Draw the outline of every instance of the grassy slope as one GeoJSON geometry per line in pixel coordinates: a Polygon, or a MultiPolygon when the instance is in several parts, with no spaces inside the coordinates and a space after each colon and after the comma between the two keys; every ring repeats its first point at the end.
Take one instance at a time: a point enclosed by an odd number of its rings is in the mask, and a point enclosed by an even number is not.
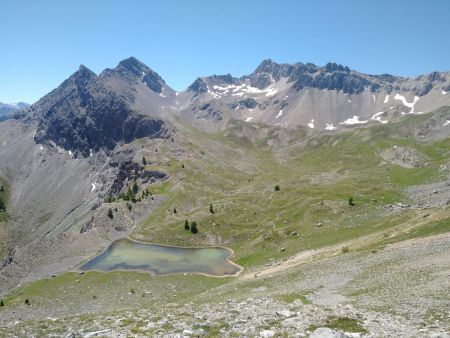
{"type": "MultiPolygon", "coordinates": [[[[256,137],[246,137],[245,125],[236,122],[227,132],[212,135],[192,130],[182,147],[189,157],[182,161],[174,157],[154,168],[166,169],[171,175],[170,181],[152,187],[153,194],[163,194],[168,197],[164,204],[135,230],[132,237],[142,240],[178,245],[222,244],[231,247],[235,253],[235,260],[248,270],[265,264],[271,260],[283,259],[305,249],[340,243],[376,232],[388,233],[395,228],[403,227],[417,216],[413,210],[395,214],[387,212],[383,204],[408,201],[401,191],[407,186],[421,184],[442,178],[439,166],[448,160],[449,139],[431,144],[418,144],[409,135],[409,130],[392,124],[341,133],[308,136],[306,131],[279,131],[256,137]],[[378,156],[379,152],[394,145],[403,145],[415,148],[429,158],[428,165],[421,168],[407,169],[385,163],[378,156]],[[198,223],[201,232],[195,236],[182,229],[185,218],[198,223]],[[289,138],[289,145],[281,147],[268,146],[271,137],[289,138]],[[348,205],[348,197],[353,197],[356,206],[348,205]],[[209,212],[209,203],[214,205],[215,214],[209,212]],[[281,191],[273,190],[276,184],[280,185],[281,191]]],[[[7,304],[21,305],[26,297],[48,309],[64,305],[85,304],[84,311],[105,311],[117,308],[146,306],[174,301],[182,302],[195,299],[199,293],[229,282],[231,278],[212,278],[180,275],[157,277],[131,272],[117,272],[108,274],[88,273],[84,276],[68,273],[49,280],[38,281],[6,297],[7,304]],[[141,297],[145,290],[152,290],[152,296],[141,297]],[[176,292],[165,286],[173,284],[176,292]],[[122,295],[115,300],[113,294],[122,295]],[[129,294],[132,287],[136,294],[129,294]]],[[[445,219],[430,218],[421,229],[388,238],[385,242],[449,230],[445,219]]],[[[424,116],[407,119],[412,126],[424,116]]]]}
{"type": "Polygon", "coordinates": [[[371,129],[297,140],[305,144],[274,151],[265,145],[255,146],[245,138],[219,135],[207,136],[213,141],[205,142],[205,135],[195,131],[189,151],[192,159],[184,162],[185,168],[179,163],[172,167],[172,185],[166,189],[169,197],[163,206],[137,229],[133,236],[140,239],[173,244],[192,245],[218,243],[227,245],[234,249],[239,263],[247,267],[266,262],[268,258],[279,258],[290,255],[302,249],[320,247],[385,229],[404,222],[410,218],[410,211],[398,216],[388,215],[381,205],[396,202],[409,202],[402,192],[404,187],[437,179],[443,176],[438,170],[439,166],[446,159],[445,149],[449,148],[449,141],[425,145],[415,144],[412,139],[398,135],[394,126],[376,126],[371,129]],[[430,159],[428,165],[422,168],[408,169],[382,163],[377,154],[382,150],[397,144],[406,145],[418,149],[430,159]],[[183,230],[184,219],[194,220],[199,224],[200,234],[195,237],[183,230]],[[357,206],[348,206],[348,197],[353,197],[357,206]],[[214,205],[215,214],[209,214],[209,203],[214,205]],[[281,186],[281,191],[273,191],[276,184],[281,186]],[[299,233],[298,237],[291,235],[293,231],[299,233]],[[283,252],[277,252],[282,247],[287,249],[283,252]],[[173,208],[177,208],[177,215],[172,212],[173,208]]]}

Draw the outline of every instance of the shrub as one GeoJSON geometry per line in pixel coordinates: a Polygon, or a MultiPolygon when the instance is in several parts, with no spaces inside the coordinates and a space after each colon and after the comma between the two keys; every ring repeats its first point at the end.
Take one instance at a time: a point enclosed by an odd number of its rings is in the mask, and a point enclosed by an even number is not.
{"type": "Polygon", "coordinates": [[[197,234],[198,232],[198,230],[196,222],[195,221],[191,223],[191,225],[190,229],[193,234],[197,234]]]}
{"type": "Polygon", "coordinates": [[[348,253],[349,252],[349,248],[347,246],[343,246],[345,247],[342,247],[341,251],[343,252],[341,253],[348,253]]]}
{"type": "Polygon", "coordinates": [[[112,209],[110,208],[109,207],[108,213],[109,214],[107,214],[110,219],[113,219],[114,216],[113,215],[112,209]]]}
{"type": "Polygon", "coordinates": [[[184,225],[184,229],[186,230],[190,230],[189,223],[187,219],[186,218],[184,225]]]}
{"type": "Polygon", "coordinates": [[[133,185],[132,191],[134,195],[135,194],[137,193],[139,188],[136,180],[134,180],[133,185]]]}
{"type": "Polygon", "coordinates": [[[4,202],[1,196],[0,197],[0,211],[5,211],[6,209],[5,203],[4,202]]]}
{"type": "Polygon", "coordinates": [[[2,298],[0,301],[0,307],[4,307],[5,303],[4,305],[4,302],[2,298]]]}
{"type": "Polygon", "coordinates": [[[4,186],[2,185],[0,185],[0,192],[4,192],[5,190],[4,186]]]}
{"type": "Polygon", "coordinates": [[[132,208],[131,204],[127,203],[128,210],[131,211],[132,209],[132,208]]]}
{"type": "Polygon", "coordinates": [[[350,206],[354,206],[355,204],[352,197],[351,196],[348,200],[348,202],[350,206]]]}
{"type": "Polygon", "coordinates": [[[147,162],[145,157],[143,155],[142,161],[142,163],[145,167],[147,164],[147,162]]]}
{"type": "Polygon", "coordinates": [[[31,305],[30,300],[27,298],[26,298],[24,303],[26,304],[24,305],[31,305]]]}
{"type": "Polygon", "coordinates": [[[127,193],[123,195],[123,199],[127,201],[131,199],[132,199],[133,195],[133,190],[132,192],[131,187],[128,187],[127,193]]]}
{"type": "Polygon", "coordinates": [[[173,211],[174,214],[178,213],[177,212],[176,208],[174,208],[173,211]]]}
{"type": "Polygon", "coordinates": [[[210,203],[210,208],[209,209],[210,213],[214,214],[215,213],[213,207],[212,203],[211,205],[210,203]]]}
{"type": "Polygon", "coordinates": [[[280,191],[280,186],[279,185],[275,185],[274,190],[276,191],[280,191]]]}

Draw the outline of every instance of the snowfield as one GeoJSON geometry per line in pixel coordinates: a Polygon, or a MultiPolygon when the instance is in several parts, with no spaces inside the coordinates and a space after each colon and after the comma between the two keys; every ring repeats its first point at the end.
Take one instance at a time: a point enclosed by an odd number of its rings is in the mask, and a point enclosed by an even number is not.
{"type": "Polygon", "coordinates": [[[367,120],[365,121],[359,119],[359,116],[355,115],[351,118],[348,118],[348,119],[338,124],[345,125],[349,125],[366,124],[368,122],[367,120]]]}

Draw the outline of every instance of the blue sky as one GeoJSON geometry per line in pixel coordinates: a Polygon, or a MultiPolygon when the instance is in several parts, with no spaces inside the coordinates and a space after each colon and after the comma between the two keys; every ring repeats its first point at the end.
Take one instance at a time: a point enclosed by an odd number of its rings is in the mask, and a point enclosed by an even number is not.
{"type": "Polygon", "coordinates": [[[270,58],[278,62],[312,62],[319,65],[332,61],[366,73],[391,73],[408,77],[437,70],[450,70],[450,0],[377,0],[269,1],[244,0],[210,1],[202,0],[126,1],[100,0],[46,1],[0,0],[0,102],[35,101],[58,85],[82,64],[98,73],[104,68],[113,67],[121,60],[130,56],[135,56],[157,72],[176,90],[183,90],[199,76],[227,73],[238,76],[252,72],[263,59],[270,58]]]}

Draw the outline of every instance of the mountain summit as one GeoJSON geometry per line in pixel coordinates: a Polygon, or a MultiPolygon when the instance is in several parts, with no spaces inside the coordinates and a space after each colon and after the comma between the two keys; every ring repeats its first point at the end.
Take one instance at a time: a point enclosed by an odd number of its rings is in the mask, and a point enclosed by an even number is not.
{"type": "Polygon", "coordinates": [[[102,148],[113,149],[118,142],[129,142],[136,138],[158,136],[163,137],[166,133],[163,120],[141,114],[133,109],[122,97],[121,93],[114,90],[104,78],[97,75],[82,64],[79,69],[58,87],[30,107],[31,115],[37,119],[38,123],[35,138],[36,142],[45,144],[51,142],[65,149],[86,157],[93,151],[97,151],[102,148]]]}
{"type": "Polygon", "coordinates": [[[120,61],[117,67],[113,69],[105,69],[100,76],[107,78],[117,77],[121,77],[129,81],[141,81],[147,85],[150,89],[156,93],[161,94],[163,87],[167,85],[164,80],[155,72],[143,63],[134,57],[130,57],[130,58],[120,61]]]}

